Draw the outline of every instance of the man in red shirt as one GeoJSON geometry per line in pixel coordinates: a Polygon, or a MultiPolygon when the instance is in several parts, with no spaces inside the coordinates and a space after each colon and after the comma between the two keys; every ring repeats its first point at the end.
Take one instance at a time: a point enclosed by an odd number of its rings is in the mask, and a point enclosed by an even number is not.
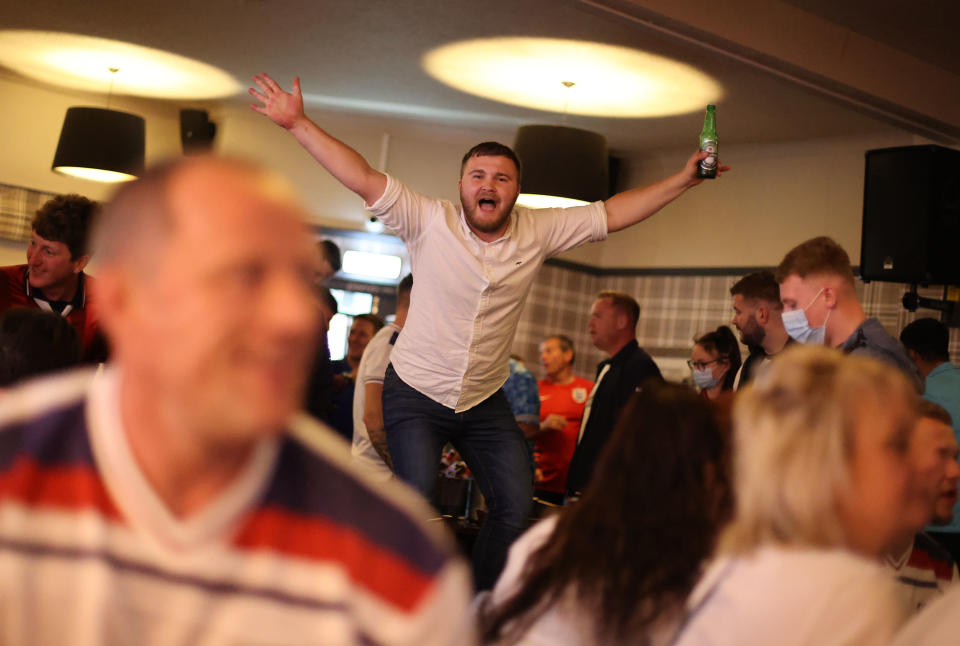
{"type": "Polygon", "coordinates": [[[535,496],[542,501],[555,504],[563,504],[566,487],[567,472],[576,446],[584,408],[594,382],[573,375],[572,368],[574,357],[573,343],[567,336],[556,335],[546,339],[540,346],[540,359],[547,377],[538,382],[541,403],[540,412],[541,419],[540,432],[536,437],[537,467],[537,478],[535,496]]]}
{"type": "Polygon", "coordinates": [[[76,329],[84,349],[86,361],[97,361],[105,359],[105,348],[98,334],[98,316],[89,297],[89,289],[94,280],[82,272],[89,260],[86,244],[87,233],[97,204],[79,195],[60,195],[46,202],[36,213],[32,222],[31,240],[27,249],[27,264],[4,267],[0,267],[0,313],[14,307],[46,310],[61,315],[76,329]]]}

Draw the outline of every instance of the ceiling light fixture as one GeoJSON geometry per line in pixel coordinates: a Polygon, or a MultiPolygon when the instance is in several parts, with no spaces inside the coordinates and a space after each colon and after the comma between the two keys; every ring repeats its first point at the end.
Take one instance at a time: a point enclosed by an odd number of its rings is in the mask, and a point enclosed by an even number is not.
{"type": "Polygon", "coordinates": [[[461,91],[499,102],[553,112],[565,101],[561,81],[577,78],[578,91],[569,103],[569,114],[629,118],[659,117],[700,111],[707,103],[718,103],[723,95],[721,86],[709,76],[689,65],[661,56],[625,47],[593,42],[548,38],[505,37],[460,41],[441,46],[424,55],[422,64],[427,73],[438,80],[461,91]]]}
{"type": "MultiPolygon", "coordinates": [[[[88,107],[69,107],[66,114],[51,169],[57,173],[100,182],[121,182],[131,180],[142,174],[145,164],[145,122],[141,116],[109,109],[113,86],[111,82],[106,108],[88,107]]],[[[118,68],[110,67],[111,79],[117,74],[118,68]]]]}
{"type": "Polygon", "coordinates": [[[0,30],[0,64],[34,80],[77,90],[86,90],[105,80],[104,70],[110,67],[120,67],[123,71],[116,79],[115,92],[119,95],[137,96],[151,98],[200,100],[221,98],[241,93],[243,87],[228,73],[209,64],[165,51],[115,40],[76,34],[27,30],[0,30]]]}
{"type": "Polygon", "coordinates": [[[565,88],[564,113],[560,125],[528,125],[519,127],[514,143],[514,150],[523,164],[522,191],[517,200],[517,204],[531,208],[568,207],[606,199],[609,195],[609,156],[605,137],[595,132],[566,126],[568,99],[576,83],[567,79],[560,84],[565,88]]]}

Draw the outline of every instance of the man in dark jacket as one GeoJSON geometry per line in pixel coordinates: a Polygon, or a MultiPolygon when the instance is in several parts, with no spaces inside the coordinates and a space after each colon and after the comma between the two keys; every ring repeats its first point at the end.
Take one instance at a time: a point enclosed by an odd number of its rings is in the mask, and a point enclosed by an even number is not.
{"type": "Polygon", "coordinates": [[[639,304],[630,295],[613,291],[601,291],[592,307],[588,327],[593,344],[611,357],[598,365],[595,385],[588,398],[584,412],[577,446],[572,459],[567,480],[567,499],[578,498],[589,483],[595,463],[612,432],[620,410],[646,379],[662,379],[661,373],[652,359],[636,342],[636,327],[639,317],[639,304]]]}

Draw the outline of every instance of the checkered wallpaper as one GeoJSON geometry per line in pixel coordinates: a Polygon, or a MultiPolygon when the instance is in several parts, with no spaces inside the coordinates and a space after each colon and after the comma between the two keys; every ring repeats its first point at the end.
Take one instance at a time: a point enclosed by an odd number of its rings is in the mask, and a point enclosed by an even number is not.
{"type": "Polygon", "coordinates": [[[55,194],[0,183],[0,238],[16,242],[29,242],[31,229],[30,225],[34,214],[44,202],[55,196],[55,194]]]}
{"type": "MultiPolygon", "coordinates": [[[[593,380],[596,364],[606,357],[592,346],[587,330],[587,317],[596,293],[604,289],[623,291],[636,297],[642,309],[637,329],[639,342],[659,363],[676,366],[688,357],[695,337],[730,321],[732,316],[730,288],[740,276],[645,275],[641,276],[598,276],[565,267],[546,265],[542,269],[531,291],[517,330],[513,351],[523,357],[531,370],[541,377],[538,346],[544,338],[557,333],[567,334],[574,342],[576,353],[574,368],[577,375],[593,380]]],[[[865,284],[858,282],[858,293],[868,316],[876,316],[891,334],[897,336],[902,328],[914,319],[926,316],[939,317],[937,312],[921,309],[914,313],[907,312],[900,303],[907,286],[902,284],[876,282],[865,284]]],[[[960,363],[960,329],[951,329],[950,351],[953,363],[960,363]]],[[[920,289],[921,295],[933,298],[942,298],[941,288],[920,289]]]]}

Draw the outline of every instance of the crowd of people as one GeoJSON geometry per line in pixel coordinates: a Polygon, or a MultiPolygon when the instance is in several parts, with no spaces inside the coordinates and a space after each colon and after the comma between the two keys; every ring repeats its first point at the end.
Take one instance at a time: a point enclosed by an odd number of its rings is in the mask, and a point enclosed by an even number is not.
{"type": "Polygon", "coordinates": [[[312,240],[305,213],[282,178],[244,161],[197,156],[155,166],[100,206],[77,196],[60,196],[36,212],[26,265],[0,269],[0,372],[5,390],[0,404],[0,643],[643,644],[935,644],[960,627],[960,594],[950,586],[957,580],[960,370],[950,362],[948,329],[934,318],[914,321],[896,339],[862,309],[848,255],[834,240],[819,236],[789,250],[776,270],[751,273],[732,285],[730,323],[692,338],[688,384],[668,383],[636,337],[641,305],[629,293],[599,291],[587,319],[591,343],[606,355],[588,380],[575,376],[571,330],[558,330],[540,343],[541,380],[508,355],[526,296],[544,259],[642,221],[696,185],[697,152],[673,176],[583,207],[533,210],[515,206],[523,168],[510,147],[482,142],[463,155],[458,204],[423,196],[372,166],[305,116],[298,80],[290,92],[260,74],[253,108],[283,128],[408,246],[412,273],[400,282],[392,322],[371,314],[354,317],[343,362],[331,361],[325,332],[338,307],[327,283],[340,267],[337,246],[312,240]],[[484,498],[486,512],[467,563],[431,507],[441,453],[448,442],[458,451],[484,498]],[[532,522],[535,501],[547,517],[532,522]],[[96,280],[83,272],[93,257],[96,280]]]}

